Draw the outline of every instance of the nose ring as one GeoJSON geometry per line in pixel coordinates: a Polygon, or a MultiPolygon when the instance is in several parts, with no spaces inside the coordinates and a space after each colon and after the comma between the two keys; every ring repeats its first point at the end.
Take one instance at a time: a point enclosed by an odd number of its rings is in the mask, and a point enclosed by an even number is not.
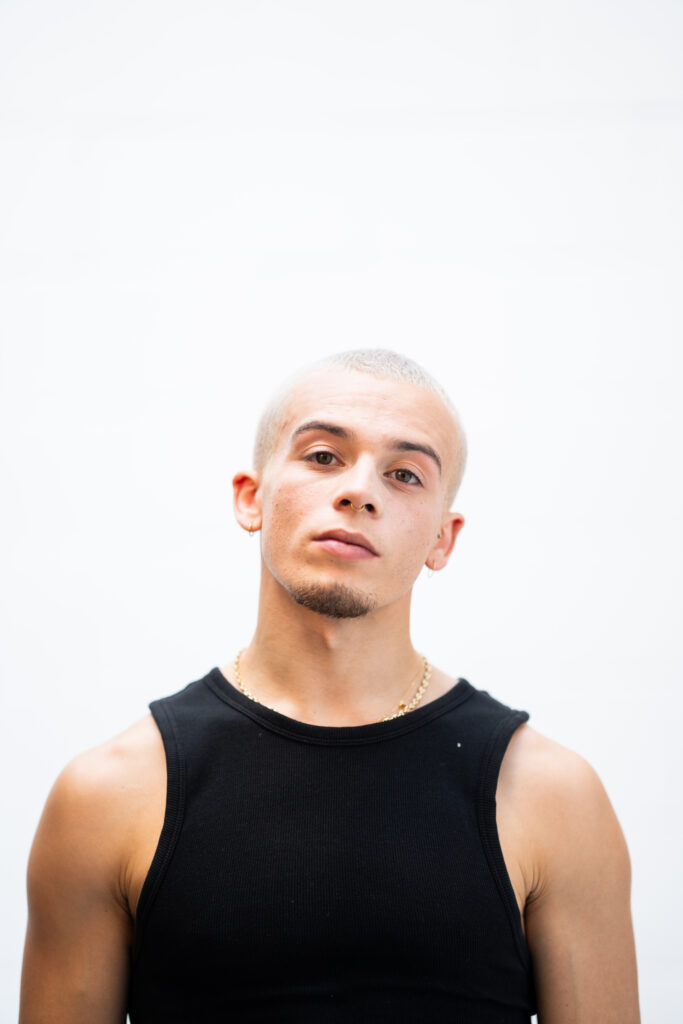
{"type": "Polygon", "coordinates": [[[366,505],[364,504],[359,507],[357,507],[352,503],[354,502],[349,501],[350,504],[352,508],[356,511],[361,511],[365,509],[366,509],[366,505]]]}

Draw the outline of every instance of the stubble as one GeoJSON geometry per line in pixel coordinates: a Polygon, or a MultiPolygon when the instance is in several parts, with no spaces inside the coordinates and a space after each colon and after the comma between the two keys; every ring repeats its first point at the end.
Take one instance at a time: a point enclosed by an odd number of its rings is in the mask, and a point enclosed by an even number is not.
{"type": "Polygon", "coordinates": [[[288,589],[295,602],[316,613],[333,618],[355,618],[362,617],[375,609],[376,603],[374,599],[365,594],[339,583],[325,585],[321,584],[301,584],[288,589]]]}

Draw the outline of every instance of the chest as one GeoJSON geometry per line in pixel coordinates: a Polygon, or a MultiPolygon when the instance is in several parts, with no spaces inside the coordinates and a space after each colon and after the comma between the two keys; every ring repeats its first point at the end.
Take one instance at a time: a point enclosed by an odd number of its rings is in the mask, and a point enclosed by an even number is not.
{"type": "Polygon", "coordinates": [[[403,722],[335,731],[297,723],[252,707],[236,693],[224,701],[223,682],[213,674],[151,708],[164,742],[166,778],[163,824],[145,833],[130,884],[139,888],[131,963],[130,1013],[133,1024],[218,1019],[313,1022],[360,1019],[399,1020],[475,1019],[482,1024],[527,1021],[534,1003],[529,956],[521,926],[519,903],[503,853],[496,818],[496,785],[506,746],[525,714],[509,710],[461,681],[451,694],[403,722]]]}
{"type": "Polygon", "coordinates": [[[468,985],[485,989],[491,970],[504,973],[518,967],[519,913],[509,873],[501,871],[500,848],[478,797],[479,784],[454,745],[452,750],[421,748],[418,757],[377,756],[377,750],[291,749],[253,732],[248,743],[218,751],[186,767],[181,812],[174,824],[173,845],[163,862],[151,829],[142,845],[134,885],[144,895],[139,933],[169,982],[193,963],[194,984],[206,988],[229,967],[231,983],[238,991],[260,984],[255,966],[267,964],[271,986],[305,984],[308,977],[337,977],[340,968],[381,978],[391,973],[427,986],[454,980],[453,964],[467,965],[468,985]]]}
{"type": "MultiPolygon", "coordinates": [[[[462,872],[464,862],[475,875],[484,852],[476,842],[468,848],[481,827],[472,786],[463,779],[457,760],[423,758],[417,772],[398,772],[368,763],[360,772],[351,770],[341,757],[331,774],[325,756],[308,763],[304,756],[294,768],[266,762],[257,751],[249,773],[245,763],[219,757],[214,771],[190,772],[191,798],[183,809],[183,839],[178,856],[187,859],[183,870],[204,879],[204,887],[216,886],[226,900],[225,875],[234,881],[247,874],[252,883],[235,892],[235,899],[286,901],[288,914],[294,914],[304,892],[320,894],[324,917],[332,914],[332,902],[356,892],[362,878],[377,898],[417,899],[422,906],[421,880],[427,876],[440,879],[441,891],[466,908],[467,891],[456,893],[450,890],[456,872],[462,872]],[[263,870],[269,861],[279,866],[277,876],[263,870]]],[[[167,765],[161,741],[155,757],[150,760],[144,805],[136,810],[136,824],[125,874],[128,902],[133,918],[158,850],[167,808],[167,765]]],[[[496,806],[496,837],[522,926],[524,930],[528,847],[522,842],[512,808],[496,806]]],[[[193,890],[194,898],[200,899],[201,887],[193,890]]]]}

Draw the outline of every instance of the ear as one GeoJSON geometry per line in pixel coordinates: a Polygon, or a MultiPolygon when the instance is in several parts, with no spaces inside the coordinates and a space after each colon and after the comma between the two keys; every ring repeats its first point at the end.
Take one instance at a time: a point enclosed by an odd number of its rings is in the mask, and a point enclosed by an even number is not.
{"type": "Polygon", "coordinates": [[[237,472],[232,480],[234,501],[234,510],[237,521],[242,528],[251,532],[260,530],[262,523],[262,517],[260,495],[260,475],[254,470],[237,472]]]}
{"type": "Polygon", "coordinates": [[[465,524],[464,516],[454,512],[448,514],[441,526],[438,538],[429,553],[426,563],[427,567],[436,571],[444,568],[448,562],[456,541],[458,534],[465,524]]]}

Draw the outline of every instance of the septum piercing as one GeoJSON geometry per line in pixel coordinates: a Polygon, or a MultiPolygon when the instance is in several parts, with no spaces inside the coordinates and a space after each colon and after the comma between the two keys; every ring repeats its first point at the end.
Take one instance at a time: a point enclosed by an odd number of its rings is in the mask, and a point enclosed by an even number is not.
{"type": "Polygon", "coordinates": [[[366,509],[366,505],[364,504],[359,507],[356,507],[349,499],[349,503],[354,510],[356,511],[360,511],[366,509]]]}

